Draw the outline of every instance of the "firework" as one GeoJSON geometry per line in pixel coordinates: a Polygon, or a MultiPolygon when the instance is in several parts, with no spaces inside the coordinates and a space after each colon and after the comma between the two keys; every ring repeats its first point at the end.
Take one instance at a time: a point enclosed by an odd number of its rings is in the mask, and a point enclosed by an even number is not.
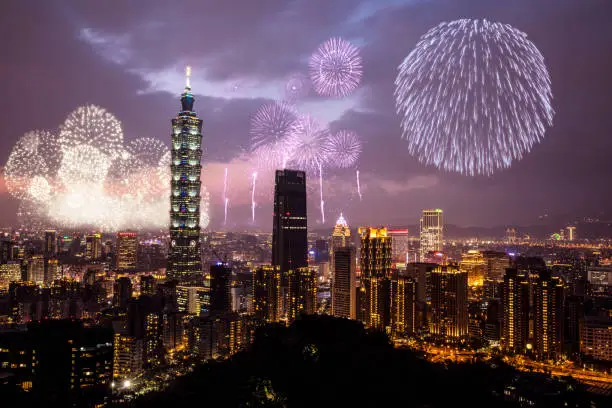
{"type": "Polygon", "coordinates": [[[45,177],[49,176],[49,168],[43,156],[39,154],[39,140],[40,131],[33,131],[25,134],[18,140],[14,146],[4,167],[4,177],[8,192],[14,197],[20,199],[28,199],[30,185],[33,178],[38,176],[45,177]]]}
{"type": "Polygon", "coordinates": [[[481,20],[464,19],[438,25],[425,34],[414,49],[399,66],[395,92],[397,112],[402,119],[403,138],[408,141],[409,151],[425,164],[433,164],[442,169],[470,175],[478,174],[489,175],[500,169],[509,167],[514,160],[519,160],[537,143],[542,139],[547,128],[551,126],[554,114],[551,104],[552,95],[549,75],[541,53],[525,34],[508,25],[481,20]]]}
{"type": "Polygon", "coordinates": [[[340,97],[348,95],[359,85],[362,74],[362,62],[358,48],[342,38],[332,38],[320,45],[316,52],[310,57],[309,65],[311,78],[313,82],[314,88],[318,94],[325,96],[340,97]]]}
{"type": "Polygon", "coordinates": [[[111,164],[110,158],[99,150],[94,147],[87,145],[76,145],[72,147],[64,149],[62,161],[60,168],[57,175],[67,188],[71,188],[74,186],[84,184],[103,184],[111,164]]]}
{"type": "Polygon", "coordinates": [[[94,105],[86,105],[78,108],[67,116],[65,121],[60,127],[59,144],[63,152],[76,146],[84,145],[94,147],[107,156],[113,159],[121,155],[123,151],[123,134],[120,122],[113,115],[102,108],[94,105]]]}
{"type": "Polygon", "coordinates": [[[358,137],[354,132],[344,130],[340,131],[330,138],[328,150],[329,159],[330,163],[337,167],[346,168],[353,166],[355,164],[361,153],[362,149],[361,143],[358,137]]]}
{"type": "Polygon", "coordinates": [[[285,99],[290,102],[294,102],[299,99],[306,96],[309,90],[309,85],[307,76],[299,73],[293,74],[287,79],[285,86],[285,99]]]}
{"type": "Polygon", "coordinates": [[[290,161],[300,169],[308,171],[318,171],[321,165],[325,163],[329,157],[330,135],[328,130],[322,127],[311,117],[307,115],[302,115],[295,123],[291,130],[291,134],[287,139],[290,151],[295,153],[291,155],[290,161]]]}
{"type": "Polygon", "coordinates": [[[28,191],[29,196],[35,201],[44,202],[48,201],[51,197],[52,188],[50,184],[47,179],[43,176],[38,175],[33,178],[29,184],[28,191]]]}
{"type": "Polygon", "coordinates": [[[361,186],[360,183],[360,174],[359,170],[356,170],[356,181],[357,191],[360,201],[362,200],[361,186]]]}
{"type": "Polygon", "coordinates": [[[227,197],[228,177],[228,168],[226,167],[224,171],[223,193],[224,214],[224,225],[228,224],[227,223],[227,217],[228,201],[229,201],[227,197]]]}
{"type": "Polygon", "coordinates": [[[164,157],[171,151],[162,141],[154,138],[137,138],[137,139],[130,141],[127,145],[125,150],[130,154],[130,156],[135,158],[146,166],[151,167],[156,167],[164,157]]]}
{"type": "Polygon", "coordinates": [[[251,202],[252,222],[254,225],[255,221],[255,210],[256,206],[255,199],[255,192],[257,176],[257,172],[253,172],[252,175],[252,181],[251,202]]]}
{"type": "Polygon", "coordinates": [[[264,104],[252,118],[250,131],[251,139],[251,150],[259,162],[259,167],[275,167],[286,162],[289,156],[291,156],[290,145],[286,142],[297,121],[297,113],[293,107],[285,103],[279,102],[264,104]]]}
{"type": "MultiPolygon", "coordinates": [[[[200,216],[200,226],[202,230],[207,228],[210,222],[210,195],[206,187],[207,186],[202,185],[201,188],[200,216]]],[[[166,211],[167,213],[167,206],[166,211]]]]}

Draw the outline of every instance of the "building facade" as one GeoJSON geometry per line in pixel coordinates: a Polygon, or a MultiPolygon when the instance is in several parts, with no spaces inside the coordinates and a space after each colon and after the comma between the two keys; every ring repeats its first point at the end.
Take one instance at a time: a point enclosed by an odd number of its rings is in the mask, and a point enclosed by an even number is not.
{"type": "Polygon", "coordinates": [[[332,298],[332,315],[343,318],[356,319],[356,266],[355,247],[339,247],[334,250],[333,265],[332,298]]]}
{"type": "Polygon", "coordinates": [[[170,238],[167,273],[168,279],[177,280],[182,284],[189,283],[198,283],[202,277],[202,269],[200,235],[201,173],[202,141],[202,121],[194,111],[194,99],[189,80],[190,72],[188,67],[186,87],[181,97],[181,111],[172,121],[171,175],[170,238]]]}
{"type": "Polygon", "coordinates": [[[420,260],[425,261],[427,252],[441,252],[443,249],[443,231],[444,227],[443,216],[443,211],[440,209],[434,209],[432,210],[423,210],[420,220],[420,260]]]}
{"type": "Polygon", "coordinates": [[[137,247],[138,243],[137,238],[137,233],[129,231],[117,232],[117,252],[116,257],[117,269],[120,271],[132,271],[136,269],[137,261],[137,247]]]}
{"type": "Polygon", "coordinates": [[[454,340],[462,338],[468,335],[468,298],[467,272],[460,270],[457,266],[451,265],[443,265],[435,267],[431,273],[431,320],[429,325],[431,335],[448,340],[454,340]]]}
{"type": "Polygon", "coordinates": [[[366,326],[380,330],[386,330],[390,323],[390,294],[391,260],[392,243],[386,228],[375,228],[366,227],[358,229],[361,239],[360,261],[361,275],[359,303],[364,315],[360,317],[366,326]]]}

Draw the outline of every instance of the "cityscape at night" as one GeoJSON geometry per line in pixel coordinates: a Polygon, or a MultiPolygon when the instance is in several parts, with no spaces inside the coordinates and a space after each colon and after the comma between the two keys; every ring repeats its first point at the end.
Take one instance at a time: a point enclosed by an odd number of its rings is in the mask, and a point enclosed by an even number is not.
{"type": "Polygon", "coordinates": [[[174,405],[224,407],[518,407],[601,408],[612,406],[612,230],[610,138],[612,131],[612,3],[607,0],[342,0],[12,1],[0,1],[0,25],[7,31],[0,41],[0,329],[0,398],[3,407],[170,407],[174,405]]]}

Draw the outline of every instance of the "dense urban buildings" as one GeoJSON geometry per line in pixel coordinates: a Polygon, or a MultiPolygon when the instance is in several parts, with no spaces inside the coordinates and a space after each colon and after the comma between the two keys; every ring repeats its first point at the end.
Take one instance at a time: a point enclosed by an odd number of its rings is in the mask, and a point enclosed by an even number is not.
{"type": "Polygon", "coordinates": [[[444,228],[443,211],[440,209],[434,209],[432,210],[423,210],[420,220],[420,261],[425,261],[426,255],[430,252],[439,252],[443,251],[443,238],[444,228]]]}
{"type": "Polygon", "coordinates": [[[196,283],[201,279],[202,269],[200,234],[201,176],[202,136],[202,120],[198,118],[194,110],[194,96],[191,90],[189,68],[187,68],[187,80],[184,92],[181,96],[181,110],[176,118],[172,119],[171,195],[170,200],[170,242],[168,258],[167,276],[182,283],[196,283]]]}

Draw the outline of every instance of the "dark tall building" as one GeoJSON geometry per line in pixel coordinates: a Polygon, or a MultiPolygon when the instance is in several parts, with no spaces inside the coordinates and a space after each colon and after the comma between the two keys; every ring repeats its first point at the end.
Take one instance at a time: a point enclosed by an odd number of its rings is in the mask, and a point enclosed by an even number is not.
{"type": "Polygon", "coordinates": [[[47,257],[52,257],[56,256],[58,251],[57,242],[57,232],[53,230],[45,231],[44,237],[45,239],[44,243],[43,254],[47,257]]]}
{"type": "Polygon", "coordinates": [[[302,313],[307,314],[312,314],[316,313],[317,295],[317,270],[307,267],[290,270],[287,275],[288,285],[288,297],[287,318],[290,323],[302,313]]]}
{"type": "Polygon", "coordinates": [[[272,254],[272,264],[279,267],[284,281],[285,274],[290,270],[294,270],[307,266],[307,254],[308,250],[307,229],[306,184],[306,177],[305,172],[292,170],[277,170],[275,178],[273,233],[272,254]]]}
{"type": "Polygon", "coordinates": [[[115,281],[114,296],[114,305],[123,309],[127,308],[128,301],[132,296],[133,287],[130,278],[126,277],[120,277],[115,281]]]}
{"type": "Polygon", "coordinates": [[[269,266],[265,265],[258,268],[253,271],[253,311],[255,319],[266,323],[278,322],[280,318],[280,268],[277,266],[269,266]]]}
{"type": "Polygon", "coordinates": [[[390,289],[392,242],[385,228],[358,228],[361,239],[360,261],[361,273],[361,287],[359,293],[359,301],[360,307],[363,311],[360,317],[366,326],[380,330],[385,330],[390,324],[390,289]]]}
{"type": "Polygon", "coordinates": [[[232,312],[231,303],[231,268],[225,263],[220,262],[210,266],[210,314],[220,314],[232,312]]]}
{"type": "Polygon", "coordinates": [[[356,319],[356,268],[355,247],[339,247],[334,250],[333,264],[332,303],[332,315],[345,318],[356,319]]]}
{"type": "Polygon", "coordinates": [[[417,330],[417,312],[416,308],[417,288],[417,284],[416,280],[410,277],[403,275],[396,271],[393,275],[391,282],[391,324],[393,336],[399,337],[403,337],[411,335],[417,330]]]}
{"type": "Polygon", "coordinates": [[[467,277],[467,272],[463,271],[452,265],[437,266],[431,273],[431,310],[430,333],[436,336],[446,339],[457,339],[468,335],[468,304],[467,300],[468,292],[467,277]]]}
{"type": "Polygon", "coordinates": [[[202,277],[202,270],[200,236],[200,222],[201,184],[200,177],[201,173],[202,139],[202,120],[198,118],[193,108],[195,98],[192,93],[189,81],[190,72],[188,67],[186,87],[181,97],[181,110],[176,118],[172,122],[171,201],[170,216],[170,244],[168,258],[167,277],[183,283],[194,283],[200,281],[202,277]]]}

